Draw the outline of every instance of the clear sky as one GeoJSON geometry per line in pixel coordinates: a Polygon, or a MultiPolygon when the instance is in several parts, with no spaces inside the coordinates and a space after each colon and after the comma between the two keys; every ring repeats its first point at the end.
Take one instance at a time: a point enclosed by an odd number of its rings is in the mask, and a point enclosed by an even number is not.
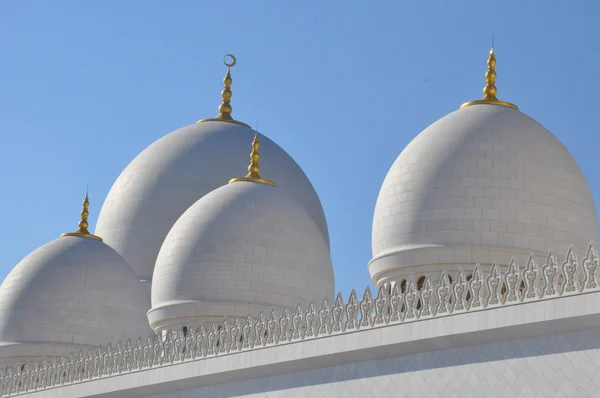
{"type": "Polygon", "coordinates": [[[388,169],[407,143],[429,124],[458,108],[463,102],[480,98],[492,33],[496,39],[498,98],[514,103],[553,132],[575,156],[588,179],[598,204],[600,196],[600,176],[598,172],[600,83],[597,72],[600,61],[597,22],[600,5],[593,1],[311,1],[249,1],[139,0],[55,1],[1,0],[0,5],[0,174],[1,180],[0,277],[4,277],[16,263],[35,248],[76,227],[86,184],[90,183],[92,231],[102,203],[116,177],[137,154],[159,137],[197,120],[216,116],[224,70],[221,59],[226,52],[236,54],[239,63],[233,70],[233,117],[259,127],[294,157],[312,181],[322,201],[329,224],[337,289],[346,294],[353,287],[361,289],[369,282],[367,264],[371,257],[371,227],[375,200],[388,169]]]}

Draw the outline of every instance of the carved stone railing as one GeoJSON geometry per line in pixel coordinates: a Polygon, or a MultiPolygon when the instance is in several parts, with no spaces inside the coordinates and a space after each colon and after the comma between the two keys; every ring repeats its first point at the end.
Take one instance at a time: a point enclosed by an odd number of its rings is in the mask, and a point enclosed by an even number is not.
{"type": "Polygon", "coordinates": [[[598,270],[599,260],[594,246],[590,244],[584,259],[580,262],[570,247],[564,260],[558,264],[551,251],[543,265],[536,264],[532,255],[523,269],[512,260],[503,274],[495,263],[486,276],[476,264],[469,280],[461,268],[451,283],[448,274],[444,271],[435,286],[427,276],[421,291],[416,288],[414,281],[409,281],[404,292],[398,287],[380,287],[374,299],[368,286],[359,301],[354,289],[346,303],[339,292],[332,306],[325,299],[317,309],[312,302],[305,309],[298,306],[292,311],[285,309],[276,315],[274,309],[265,317],[261,312],[257,318],[226,320],[208,325],[192,325],[170,333],[107,346],[17,366],[0,369],[0,397],[11,396],[117,375],[143,371],[158,367],[275,345],[279,345],[348,332],[414,321],[420,319],[481,310],[486,308],[510,305],[599,290],[598,270]]]}

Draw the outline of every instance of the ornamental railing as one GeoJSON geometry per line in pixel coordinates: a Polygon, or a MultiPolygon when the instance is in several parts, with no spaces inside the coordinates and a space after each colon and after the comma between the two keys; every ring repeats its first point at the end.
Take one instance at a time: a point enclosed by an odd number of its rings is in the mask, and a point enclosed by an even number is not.
{"type": "Polygon", "coordinates": [[[339,292],[331,306],[325,298],[317,308],[311,301],[306,308],[284,309],[276,314],[274,309],[267,315],[260,313],[257,318],[228,319],[206,325],[192,325],[160,335],[115,344],[16,366],[10,366],[0,370],[0,396],[5,397],[151,369],[228,354],[311,339],[414,321],[418,320],[554,298],[559,296],[574,295],[599,290],[598,270],[599,260],[595,247],[591,243],[583,260],[579,261],[573,250],[569,248],[563,261],[557,262],[553,253],[549,253],[544,264],[537,264],[532,254],[523,268],[512,259],[503,273],[495,263],[485,275],[478,263],[467,275],[461,268],[452,279],[444,270],[435,283],[428,276],[419,290],[411,279],[405,286],[381,286],[374,298],[368,286],[359,301],[354,289],[346,302],[339,292]]]}

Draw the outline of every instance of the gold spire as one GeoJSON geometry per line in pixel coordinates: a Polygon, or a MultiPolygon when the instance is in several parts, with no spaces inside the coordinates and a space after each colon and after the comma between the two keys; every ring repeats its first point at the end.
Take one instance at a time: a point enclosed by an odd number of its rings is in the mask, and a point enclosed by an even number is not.
{"type": "Polygon", "coordinates": [[[232,79],[231,77],[230,68],[235,65],[236,61],[235,57],[231,56],[233,60],[229,64],[225,59],[224,62],[227,67],[227,71],[225,77],[223,81],[224,85],[224,89],[221,93],[222,98],[222,102],[219,108],[219,115],[216,117],[219,119],[230,120],[234,120],[231,116],[232,108],[230,104],[230,100],[232,95],[231,88],[232,79]]]}
{"type": "Polygon", "coordinates": [[[81,212],[81,216],[80,220],[78,224],[78,230],[74,232],[61,234],[61,237],[70,236],[77,236],[90,238],[102,241],[100,237],[89,233],[88,229],[89,201],[88,193],[86,190],[86,194],[82,204],[83,208],[81,212]]]}
{"type": "Polygon", "coordinates": [[[227,71],[223,81],[224,87],[221,93],[222,102],[219,107],[219,113],[216,118],[213,118],[201,120],[198,123],[209,121],[223,121],[238,124],[249,127],[247,124],[234,120],[231,115],[232,109],[230,102],[232,96],[231,87],[232,79],[230,71],[230,68],[236,65],[237,60],[235,56],[231,54],[226,54],[224,57],[223,62],[227,67],[227,71]]]}
{"type": "Polygon", "coordinates": [[[248,168],[248,174],[244,177],[238,178],[234,178],[229,181],[230,184],[235,182],[246,181],[262,183],[273,186],[277,185],[274,182],[261,178],[259,174],[260,170],[259,163],[260,154],[259,156],[259,146],[258,133],[255,134],[252,144],[252,151],[250,155],[250,164],[248,168]]]}
{"type": "Polygon", "coordinates": [[[496,60],[493,44],[492,46],[489,53],[489,57],[487,61],[488,69],[485,76],[486,78],[486,84],[483,90],[484,95],[481,100],[471,101],[464,103],[461,108],[467,107],[472,105],[485,104],[499,105],[509,107],[518,110],[517,106],[508,102],[498,100],[496,96],[497,90],[495,83],[496,81],[496,70],[495,72],[496,60]]]}

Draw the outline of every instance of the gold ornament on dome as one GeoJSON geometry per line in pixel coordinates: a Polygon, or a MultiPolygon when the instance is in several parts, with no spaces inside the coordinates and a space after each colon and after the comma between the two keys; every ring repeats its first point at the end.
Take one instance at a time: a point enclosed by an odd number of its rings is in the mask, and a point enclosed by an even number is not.
{"type": "Polygon", "coordinates": [[[78,224],[78,230],[74,232],[66,233],[61,234],[61,237],[72,236],[76,236],[89,238],[98,240],[103,241],[101,237],[91,234],[88,230],[89,202],[89,198],[86,190],[86,194],[82,204],[83,208],[81,212],[81,216],[80,220],[78,224]]]}
{"type": "Polygon", "coordinates": [[[248,125],[242,122],[234,120],[231,115],[232,111],[232,107],[230,103],[232,95],[231,89],[232,79],[230,71],[231,67],[236,66],[237,60],[235,56],[231,54],[226,54],[223,59],[224,66],[227,66],[227,71],[223,81],[224,87],[221,93],[222,102],[219,107],[219,113],[216,118],[203,119],[197,122],[199,123],[213,121],[222,121],[237,124],[248,127],[248,125]]]}
{"type": "Polygon", "coordinates": [[[496,81],[496,70],[495,72],[496,60],[493,44],[489,53],[489,57],[487,61],[488,69],[485,76],[486,78],[486,84],[483,90],[484,95],[481,100],[470,101],[463,104],[460,108],[464,108],[469,106],[483,104],[487,104],[503,106],[518,110],[517,106],[509,102],[498,100],[496,96],[497,90],[495,83],[496,81]]]}
{"type": "Polygon", "coordinates": [[[269,180],[264,179],[259,175],[260,169],[259,164],[259,160],[260,156],[258,151],[260,146],[258,138],[258,133],[255,134],[252,144],[252,151],[250,155],[250,164],[248,168],[248,174],[244,177],[234,178],[229,181],[230,184],[236,182],[240,182],[245,181],[261,183],[267,184],[273,186],[277,185],[275,183],[269,180]]]}

